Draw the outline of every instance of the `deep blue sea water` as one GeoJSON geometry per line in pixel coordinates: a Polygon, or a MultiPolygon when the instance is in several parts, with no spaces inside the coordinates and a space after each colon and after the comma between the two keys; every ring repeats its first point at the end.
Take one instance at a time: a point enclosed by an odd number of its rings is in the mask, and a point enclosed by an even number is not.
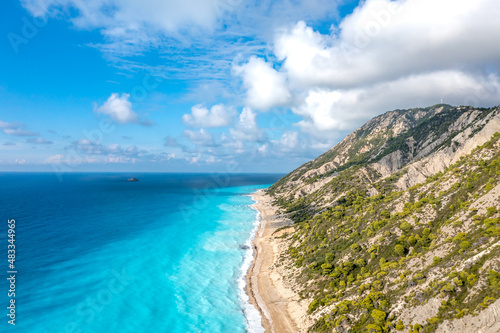
{"type": "Polygon", "coordinates": [[[280,179],[281,175],[175,174],[64,174],[62,182],[52,173],[0,173],[0,215],[3,221],[0,228],[0,295],[1,307],[0,332],[46,333],[179,332],[261,332],[260,319],[243,292],[244,274],[250,265],[252,250],[248,246],[258,222],[257,212],[250,207],[254,200],[247,195],[280,179]],[[8,324],[8,298],[7,219],[16,220],[16,327],[8,324]],[[129,177],[138,177],[140,182],[122,182],[129,177]]]}

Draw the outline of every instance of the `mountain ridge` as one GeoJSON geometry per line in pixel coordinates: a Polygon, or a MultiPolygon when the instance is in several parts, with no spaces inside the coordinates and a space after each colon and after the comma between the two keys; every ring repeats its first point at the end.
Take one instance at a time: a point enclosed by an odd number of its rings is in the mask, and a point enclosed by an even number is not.
{"type": "Polygon", "coordinates": [[[308,328],[314,332],[391,332],[401,330],[413,332],[497,332],[500,306],[500,224],[499,220],[500,186],[500,107],[489,108],[457,107],[442,104],[426,108],[390,111],[369,121],[325,153],[288,174],[268,189],[267,193],[272,196],[282,218],[295,222],[278,234],[287,247],[275,264],[287,282],[303,300],[309,302],[309,319],[315,323],[308,328]],[[470,326],[478,323],[478,316],[483,316],[483,323],[491,323],[490,327],[470,326]]]}

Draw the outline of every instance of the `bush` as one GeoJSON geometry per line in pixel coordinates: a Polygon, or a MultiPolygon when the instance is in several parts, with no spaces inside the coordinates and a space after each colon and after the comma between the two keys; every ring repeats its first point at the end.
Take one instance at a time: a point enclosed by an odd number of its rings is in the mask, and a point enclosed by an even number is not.
{"type": "Polygon", "coordinates": [[[376,309],[373,309],[371,315],[373,319],[374,319],[375,323],[379,325],[383,324],[386,318],[386,313],[380,310],[376,309]]]}
{"type": "Polygon", "coordinates": [[[453,284],[449,283],[446,284],[442,287],[440,291],[443,292],[445,292],[450,293],[455,291],[455,286],[453,284]]]}
{"type": "Polygon", "coordinates": [[[467,238],[467,234],[463,232],[461,232],[457,234],[453,239],[454,242],[458,244],[459,243],[463,241],[467,238]]]}
{"type": "Polygon", "coordinates": [[[409,224],[409,223],[405,221],[401,223],[399,227],[400,227],[400,229],[404,232],[409,232],[412,228],[411,224],[409,224]]]}
{"type": "Polygon", "coordinates": [[[332,272],[333,266],[329,263],[324,263],[326,264],[322,264],[321,267],[323,271],[323,274],[326,275],[330,274],[332,272]]]}
{"type": "Polygon", "coordinates": [[[352,244],[350,248],[351,248],[352,251],[358,252],[361,248],[361,246],[359,244],[355,243],[353,244],[352,244]]]}
{"type": "Polygon", "coordinates": [[[361,259],[356,259],[354,262],[355,265],[359,267],[363,267],[366,266],[366,261],[364,259],[360,258],[361,259]]]}
{"type": "Polygon", "coordinates": [[[490,207],[488,208],[487,209],[487,215],[490,217],[497,213],[497,209],[494,207],[490,207]]]}
{"type": "Polygon", "coordinates": [[[468,241],[462,241],[460,244],[460,248],[463,250],[469,249],[471,245],[472,244],[468,241]]]}
{"type": "Polygon", "coordinates": [[[405,254],[405,250],[404,246],[403,246],[399,244],[396,244],[394,248],[394,252],[399,256],[403,256],[405,254]]]}
{"type": "Polygon", "coordinates": [[[413,329],[409,332],[413,333],[416,333],[421,332],[423,327],[419,324],[415,324],[414,326],[413,324],[413,329]]]}
{"type": "Polygon", "coordinates": [[[380,214],[381,217],[386,218],[390,218],[391,215],[390,214],[387,210],[382,210],[380,214]]]}
{"type": "Polygon", "coordinates": [[[443,259],[440,257],[434,257],[433,260],[433,265],[437,265],[442,262],[443,259]]]}
{"type": "Polygon", "coordinates": [[[367,332],[372,333],[382,333],[383,331],[381,327],[377,325],[373,324],[370,324],[366,326],[367,332]]]}

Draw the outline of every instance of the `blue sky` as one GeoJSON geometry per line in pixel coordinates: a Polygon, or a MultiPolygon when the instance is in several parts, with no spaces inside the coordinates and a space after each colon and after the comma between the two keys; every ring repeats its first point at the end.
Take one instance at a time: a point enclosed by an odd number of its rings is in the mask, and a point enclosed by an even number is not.
{"type": "Polygon", "coordinates": [[[205,171],[288,172],[324,152],[370,118],[389,110],[431,105],[441,102],[457,105],[493,106],[499,104],[499,86],[500,46],[498,42],[500,3],[494,0],[482,0],[471,2],[412,0],[327,1],[323,0],[293,1],[200,0],[172,1],[95,0],[84,2],[73,0],[24,0],[2,3],[0,37],[0,171],[149,171],[200,172],[205,171]]]}

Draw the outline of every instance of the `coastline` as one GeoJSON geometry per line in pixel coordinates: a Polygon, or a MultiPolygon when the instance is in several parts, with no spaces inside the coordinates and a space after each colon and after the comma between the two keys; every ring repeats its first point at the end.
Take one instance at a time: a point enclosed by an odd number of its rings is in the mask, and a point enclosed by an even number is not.
{"type": "MultiPolygon", "coordinates": [[[[274,234],[277,229],[286,226],[290,226],[290,222],[279,218],[276,214],[276,208],[272,204],[272,198],[261,189],[251,195],[256,202],[251,207],[258,211],[260,219],[259,227],[253,241],[253,246],[255,253],[249,270],[246,276],[247,283],[246,290],[252,305],[260,312],[262,319],[262,325],[267,333],[305,332],[310,325],[310,321],[307,317],[307,307],[309,302],[300,298],[293,290],[293,284],[287,278],[286,270],[288,265],[284,263],[278,264],[278,259],[288,247],[284,240],[276,237],[288,232],[286,229],[274,234]]],[[[287,230],[291,231],[293,226],[287,230]]]]}

